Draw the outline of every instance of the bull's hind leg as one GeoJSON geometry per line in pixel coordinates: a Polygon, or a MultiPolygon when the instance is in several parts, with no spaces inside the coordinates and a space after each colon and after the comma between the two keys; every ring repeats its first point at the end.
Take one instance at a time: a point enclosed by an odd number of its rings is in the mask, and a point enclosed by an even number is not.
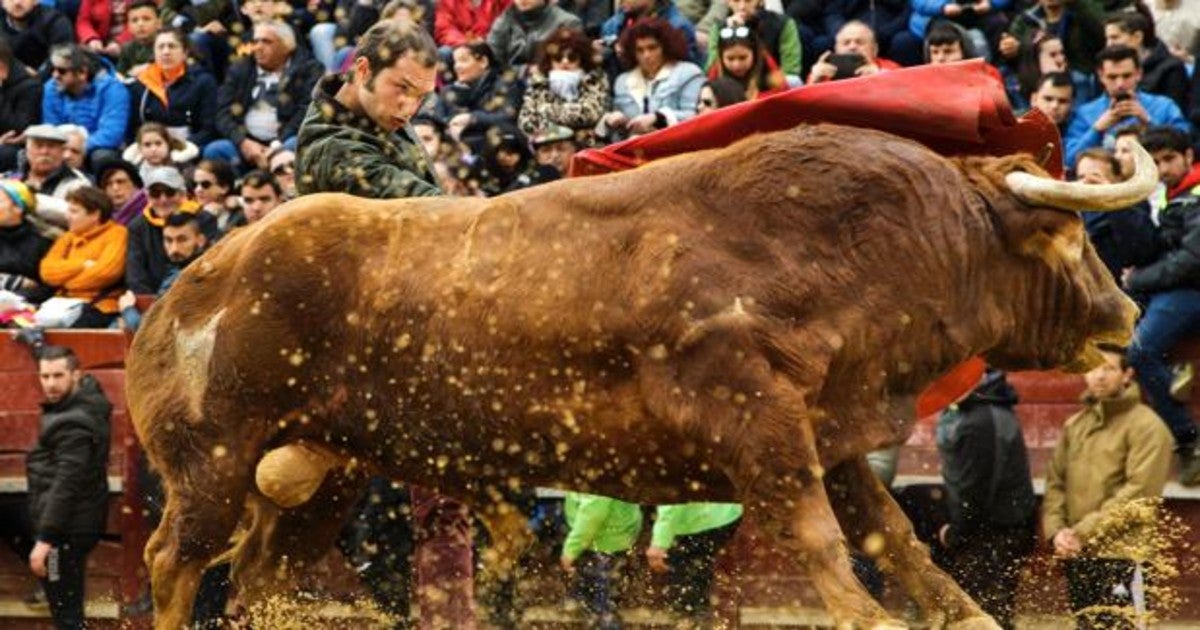
{"type": "Polygon", "coordinates": [[[950,577],[932,563],[928,549],[916,539],[911,524],[891,495],[871,470],[864,457],[855,457],[831,469],[827,482],[841,525],[856,546],[877,557],[881,568],[897,577],[906,591],[937,626],[944,624],[957,629],[987,630],[999,627],[950,577]]]}
{"type": "Polygon", "coordinates": [[[809,421],[801,417],[796,424],[797,433],[786,441],[776,440],[772,443],[755,445],[753,456],[747,450],[742,457],[749,459],[737,481],[749,518],[760,525],[765,533],[798,555],[828,611],[840,628],[896,628],[905,626],[894,619],[869,595],[853,573],[845,541],[827,495],[809,421]]]}
{"type": "Polygon", "coordinates": [[[168,481],[166,506],[161,523],[152,536],[146,551],[146,558],[150,571],[155,614],[155,628],[159,630],[177,630],[190,624],[192,608],[202,573],[213,559],[228,547],[228,542],[242,512],[248,477],[242,479],[198,471],[196,475],[168,481]]]}

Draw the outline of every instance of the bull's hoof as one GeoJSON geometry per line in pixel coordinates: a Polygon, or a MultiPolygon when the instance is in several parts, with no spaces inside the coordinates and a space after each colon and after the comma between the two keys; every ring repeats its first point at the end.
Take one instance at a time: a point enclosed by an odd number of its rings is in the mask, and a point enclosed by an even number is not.
{"type": "Polygon", "coordinates": [[[1001,630],[1001,626],[991,617],[987,615],[981,615],[961,620],[954,622],[947,626],[947,630],[1001,630]]]}

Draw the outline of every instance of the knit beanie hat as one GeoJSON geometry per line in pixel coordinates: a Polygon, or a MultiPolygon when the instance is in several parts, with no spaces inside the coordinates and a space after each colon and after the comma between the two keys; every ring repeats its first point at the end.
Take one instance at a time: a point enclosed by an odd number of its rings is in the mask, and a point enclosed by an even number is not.
{"type": "Polygon", "coordinates": [[[20,181],[11,179],[0,180],[0,188],[26,216],[32,214],[36,211],[36,197],[26,184],[20,181]]]}

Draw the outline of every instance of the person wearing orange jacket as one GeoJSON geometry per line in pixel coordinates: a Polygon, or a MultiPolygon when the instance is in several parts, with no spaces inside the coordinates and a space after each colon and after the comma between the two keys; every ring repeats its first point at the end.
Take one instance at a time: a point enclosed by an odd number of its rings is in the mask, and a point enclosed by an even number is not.
{"type": "Polygon", "coordinates": [[[91,186],[82,186],[67,193],[68,213],[68,231],[58,238],[40,264],[41,275],[47,284],[57,288],[57,296],[85,300],[81,314],[70,327],[74,328],[105,328],[111,324],[118,311],[117,298],[124,283],[125,262],[128,237],[126,228],[111,220],[112,204],[102,190],[91,186]]]}

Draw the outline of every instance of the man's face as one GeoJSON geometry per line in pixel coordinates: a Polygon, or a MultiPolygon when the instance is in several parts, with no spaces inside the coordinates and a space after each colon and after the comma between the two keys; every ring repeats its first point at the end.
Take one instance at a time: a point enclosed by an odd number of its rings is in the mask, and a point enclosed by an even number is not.
{"type": "Polygon", "coordinates": [[[1103,160],[1087,157],[1079,159],[1076,169],[1076,179],[1081,182],[1091,185],[1114,183],[1115,179],[1111,163],[1107,160],[1103,160]]]}
{"type": "Polygon", "coordinates": [[[149,197],[149,204],[153,212],[160,217],[166,217],[172,214],[178,210],[181,199],[181,192],[163,184],[153,184],[148,188],[147,193],[149,197]]]}
{"type": "Polygon", "coordinates": [[[1165,149],[1152,152],[1154,159],[1159,170],[1160,179],[1169,189],[1177,186],[1191,170],[1193,163],[1193,151],[1189,148],[1183,153],[1169,149],[1165,149]]]}
{"type": "Polygon", "coordinates": [[[269,165],[270,171],[279,182],[285,193],[285,198],[294,198],[296,193],[295,184],[295,154],[290,151],[282,151],[273,156],[270,160],[269,165]]]}
{"type": "Polygon", "coordinates": [[[1104,363],[1085,374],[1086,391],[1094,398],[1102,400],[1115,398],[1119,396],[1130,382],[1133,375],[1132,369],[1121,369],[1119,355],[1107,352],[1103,352],[1104,363]]]}
{"type": "Polygon", "coordinates": [[[1069,86],[1055,86],[1049,83],[1043,83],[1031,96],[1031,105],[1045,114],[1056,124],[1061,125],[1067,120],[1071,110],[1073,99],[1073,89],[1069,86]]]}
{"type": "Polygon", "coordinates": [[[3,0],[2,5],[6,13],[11,17],[18,20],[26,17],[33,9],[37,5],[37,0],[3,0]]]}
{"type": "Polygon", "coordinates": [[[57,86],[64,92],[73,96],[79,96],[87,87],[89,82],[86,71],[82,69],[72,69],[65,59],[51,58],[51,74],[57,86]]]}
{"type": "Polygon", "coordinates": [[[557,169],[559,173],[565,175],[568,171],[571,160],[576,152],[576,148],[574,142],[570,140],[562,140],[540,145],[535,149],[536,155],[536,160],[539,165],[551,166],[557,169]]]}
{"type": "Polygon", "coordinates": [[[851,24],[842,28],[837,34],[835,44],[835,52],[841,54],[858,53],[872,63],[876,60],[876,44],[874,36],[871,30],[865,26],[857,24],[851,24]]]}
{"type": "Polygon", "coordinates": [[[65,162],[70,166],[77,169],[82,169],[84,164],[85,152],[85,142],[82,135],[76,133],[72,133],[67,135],[68,139],[64,147],[65,162]]]}
{"type": "Polygon", "coordinates": [[[1133,94],[1142,77],[1142,72],[1131,58],[1114,62],[1109,60],[1104,61],[1098,72],[1100,81],[1109,97],[1113,97],[1119,94],[1133,94]]]}
{"type": "Polygon", "coordinates": [[[355,80],[358,91],[358,99],[364,114],[386,131],[395,131],[401,128],[420,108],[426,97],[433,91],[436,81],[436,67],[428,67],[419,62],[411,50],[390,66],[372,77],[366,58],[360,57],[355,63],[355,80]]]}
{"type": "Polygon", "coordinates": [[[205,247],[206,240],[194,221],[181,226],[174,226],[168,225],[163,227],[163,243],[165,252],[172,263],[179,264],[189,260],[198,254],[205,247]]]}
{"type": "Polygon", "coordinates": [[[63,165],[65,161],[65,143],[35,138],[29,138],[26,143],[26,150],[31,172],[40,176],[48,175],[63,165]]]}
{"type": "Polygon", "coordinates": [[[51,403],[57,403],[73,394],[82,376],[82,371],[70,369],[68,358],[55,359],[39,361],[39,379],[45,399],[51,403]]]}
{"type": "Polygon", "coordinates": [[[961,61],[964,57],[960,41],[942,44],[931,44],[929,47],[929,63],[932,65],[961,61]]]}
{"type": "Polygon", "coordinates": [[[436,127],[430,124],[413,125],[415,133],[429,156],[436,159],[440,155],[442,141],[436,127]]]}
{"type": "Polygon", "coordinates": [[[11,197],[5,191],[0,191],[0,227],[11,227],[19,225],[22,220],[22,214],[20,208],[13,202],[11,197]]]}
{"type": "Polygon", "coordinates": [[[151,7],[141,7],[129,11],[127,15],[127,23],[131,34],[139,41],[147,41],[151,39],[161,27],[161,23],[156,12],[151,7]]]}
{"type": "Polygon", "coordinates": [[[118,169],[114,169],[105,173],[101,183],[105,193],[116,208],[124,206],[134,194],[136,189],[132,180],[128,173],[118,169]]]}
{"type": "Polygon", "coordinates": [[[77,235],[85,234],[101,222],[101,216],[99,211],[90,211],[83,206],[72,201],[67,203],[67,222],[69,231],[77,235]]]}
{"type": "Polygon", "coordinates": [[[272,27],[256,26],[254,31],[253,48],[253,55],[258,66],[273,73],[283,67],[291,53],[277,33],[272,27]]]}
{"type": "Polygon", "coordinates": [[[260,187],[244,185],[241,190],[242,203],[247,221],[251,223],[257,222],[265,217],[281,203],[272,186],[268,184],[260,187]]]}
{"type": "Polygon", "coordinates": [[[513,3],[517,8],[517,10],[523,12],[537,9],[546,5],[546,0],[514,0],[513,3]]]}
{"type": "Polygon", "coordinates": [[[1119,45],[1131,47],[1135,49],[1140,49],[1143,40],[1143,36],[1141,32],[1132,33],[1124,31],[1118,24],[1109,24],[1104,27],[1106,46],[1112,46],[1119,45]]]}

